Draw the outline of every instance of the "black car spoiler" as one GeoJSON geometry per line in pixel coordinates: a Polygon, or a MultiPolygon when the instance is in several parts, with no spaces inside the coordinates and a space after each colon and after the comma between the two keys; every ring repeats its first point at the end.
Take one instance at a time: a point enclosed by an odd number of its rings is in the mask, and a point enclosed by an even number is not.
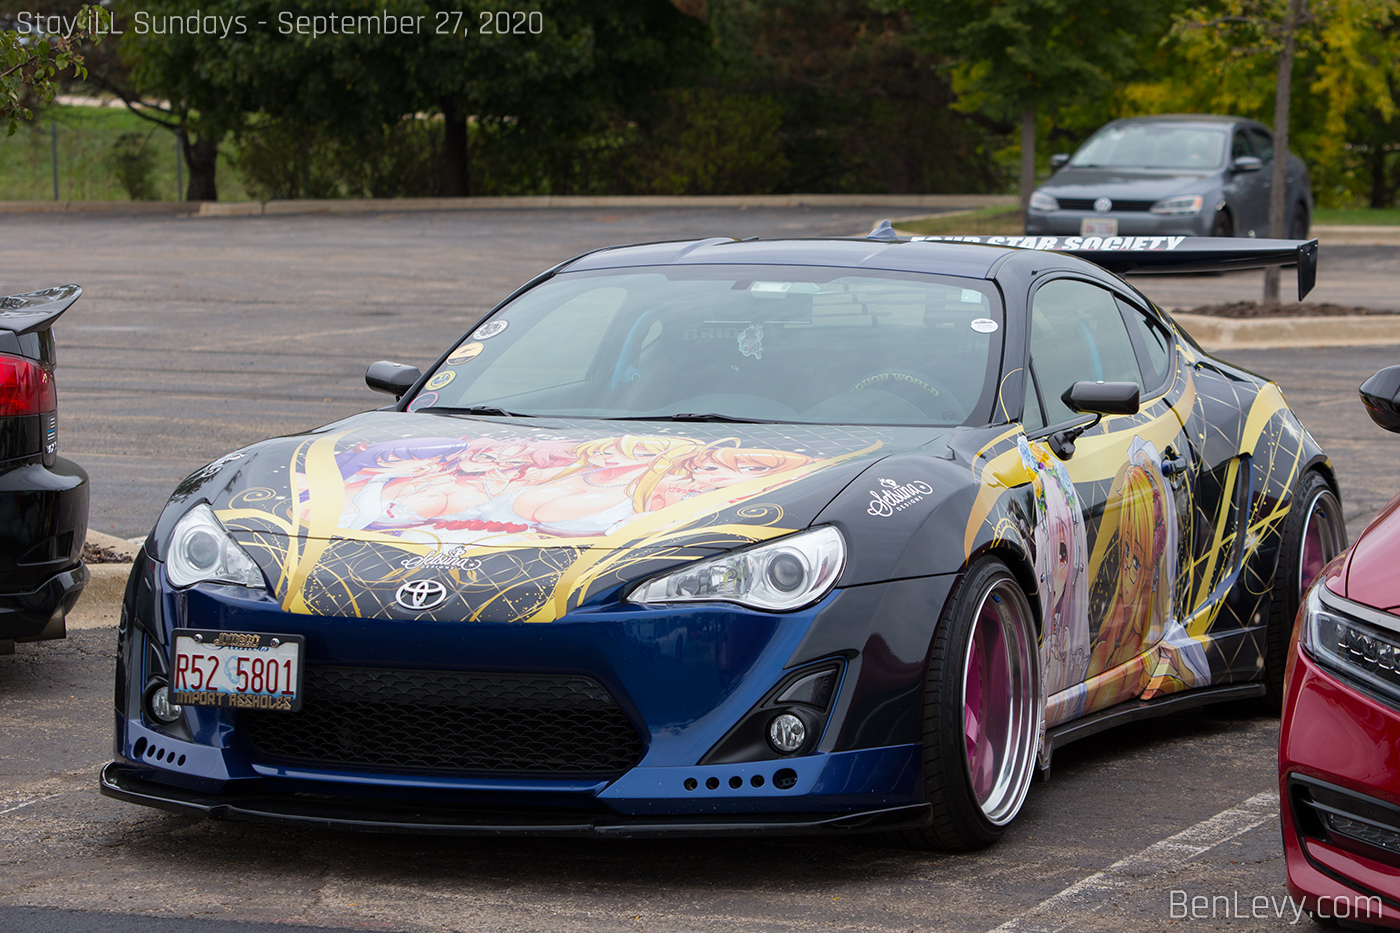
{"type": "Polygon", "coordinates": [[[78,285],[66,285],[33,292],[0,297],[0,331],[8,331],[18,336],[47,329],[81,296],[82,290],[78,285]]]}
{"type": "MultiPolygon", "coordinates": [[[[1158,236],[1125,237],[1027,236],[913,236],[912,241],[955,241],[1069,253],[1094,263],[1114,273],[1153,273],[1220,272],[1297,265],[1298,297],[1300,302],[1315,286],[1318,252],[1318,240],[1301,240],[1158,236]]],[[[875,240],[892,237],[871,235],[875,240]]]]}

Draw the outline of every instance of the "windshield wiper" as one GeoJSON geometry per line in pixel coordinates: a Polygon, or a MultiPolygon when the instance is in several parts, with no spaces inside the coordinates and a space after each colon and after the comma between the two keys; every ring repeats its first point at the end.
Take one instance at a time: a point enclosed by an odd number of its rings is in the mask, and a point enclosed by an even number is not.
{"type": "Polygon", "coordinates": [[[422,412],[439,413],[443,414],[526,418],[535,417],[534,415],[513,412],[494,406],[481,405],[464,407],[432,406],[416,409],[415,413],[422,412]]]}
{"type": "Polygon", "coordinates": [[[711,422],[766,424],[783,423],[775,420],[740,417],[717,413],[678,413],[667,415],[645,415],[608,418],[603,420],[640,421],[711,422]]]}

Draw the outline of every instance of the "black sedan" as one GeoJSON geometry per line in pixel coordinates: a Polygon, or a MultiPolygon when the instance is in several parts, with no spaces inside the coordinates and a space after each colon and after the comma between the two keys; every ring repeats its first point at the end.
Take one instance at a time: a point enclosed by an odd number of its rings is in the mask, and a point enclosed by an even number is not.
{"type": "Polygon", "coordinates": [[[88,518],[88,478],[82,467],[57,455],[57,398],[55,390],[53,324],[81,294],[80,288],[72,285],[0,298],[0,654],[13,653],[15,643],[64,637],[66,616],[87,582],[88,572],[80,560],[88,518]]]}
{"type": "MultiPolygon", "coordinates": [[[[1113,121],[1100,129],[1071,156],[1057,155],[1051,159],[1056,173],[1033,194],[1025,218],[1025,233],[1100,237],[1173,235],[1263,237],[1269,235],[1269,205],[1275,153],[1272,131],[1258,122],[1235,117],[1208,115],[1162,115],[1113,121]]],[[[1303,239],[1309,231],[1313,202],[1307,166],[1296,155],[1288,154],[1285,228],[1290,239],[1303,239]]]]}

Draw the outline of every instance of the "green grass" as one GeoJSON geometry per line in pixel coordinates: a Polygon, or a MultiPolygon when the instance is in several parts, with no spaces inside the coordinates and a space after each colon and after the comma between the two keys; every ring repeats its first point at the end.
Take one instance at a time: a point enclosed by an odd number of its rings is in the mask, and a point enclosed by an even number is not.
{"type": "MultiPolygon", "coordinates": [[[[126,200],[128,196],[109,165],[108,155],[119,137],[128,133],[140,133],[153,157],[152,186],[156,200],[176,200],[176,143],[172,133],[121,108],[51,106],[36,114],[34,122],[22,124],[16,135],[0,139],[0,200],[54,200],[51,126],[57,128],[59,200],[126,200]]],[[[221,201],[249,200],[239,176],[226,162],[226,145],[221,148],[217,182],[221,201]]]]}
{"type": "Polygon", "coordinates": [[[1320,225],[1400,225],[1400,209],[1369,209],[1349,210],[1317,208],[1314,213],[1313,223],[1320,225]]]}
{"type": "Polygon", "coordinates": [[[998,207],[958,213],[951,215],[936,215],[925,218],[896,222],[897,229],[920,235],[962,234],[967,235],[1022,235],[1024,231],[1021,211],[998,207]]]}

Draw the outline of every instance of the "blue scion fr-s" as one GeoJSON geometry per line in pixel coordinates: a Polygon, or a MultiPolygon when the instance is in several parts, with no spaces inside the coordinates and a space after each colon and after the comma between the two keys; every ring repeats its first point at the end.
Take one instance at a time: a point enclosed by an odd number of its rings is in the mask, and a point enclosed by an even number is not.
{"type": "Polygon", "coordinates": [[[1279,694],[1306,533],[1341,521],[1330,464],[1270,382],[1205,355],[1168,316],[1112,272],[1298,265],[1301,291],[1315,276],[1316,242],[1132,237],[1087,247],[1077,238],[1035,238],[1035,249],[896,238],[885,224],[867,239],[665,243],[599,250],[554,267],[510,296],[427,370],[375,362],[366,381],[398,398],[393,406],[226,454],[179,484],[137,559],[125,594],[116,677],[116,759],[102,771],[102,792],[132,802],[219,818],[419,832],[607,836],[889,830],[914,845],[968,850],[1000,837],[1056,746],[1120,722],[1205,703],[1279,694]]]}

